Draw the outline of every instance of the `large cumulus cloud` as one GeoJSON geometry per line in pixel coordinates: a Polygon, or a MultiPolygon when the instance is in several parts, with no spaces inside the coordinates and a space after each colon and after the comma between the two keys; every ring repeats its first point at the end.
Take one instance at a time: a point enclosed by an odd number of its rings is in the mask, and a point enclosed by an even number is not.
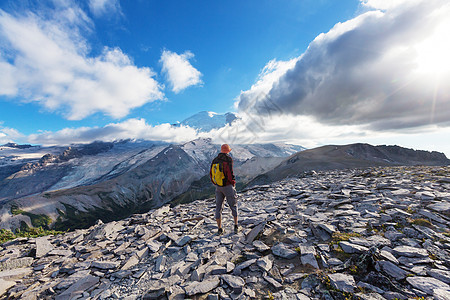
{"type": "Polygon", "coordinates": [[[399,1],[396,6],[381,0],[366,0],[361,3],[371,9],[346,22],[336,24],[329,32],[319,35],[309,46],[303,55],[297,59],[295,65],[270,80],[269,84],[259,84],[244,92],[238,97],[238,107],[240,111],[260,115],[271,113],[287,114],[313,117],[318,122],[331,125],[362,125],[371,130],[396,130],[433,124],[450,125],[450,61],[448,54],[450,50],[448,39],[450,35],[450,4],[444,0],[416,1],[399,1]],[[264,90],[260,86],[268,86],[264,90]]]}
{"type": "Polygon", "coordinates": [[[132,109],[156,100],[164,99],[163,86],[154,79],[156,74],[148,67],[139,67],[134,64],[131,58],[120,49],[105,47],[101,53],[93,54],[85,35],[89,35],[93,28],[92,22],[80,8],[69,0],[55,3],[55,8],[34,12],[17,13],[13,14],[0,10],[0,96],[6,96],[26,102],[36,102],[47,109],[61,113],[70,120],[79,120],[97,112],[103,113],[114,118],[125,117],[132,109]]]}

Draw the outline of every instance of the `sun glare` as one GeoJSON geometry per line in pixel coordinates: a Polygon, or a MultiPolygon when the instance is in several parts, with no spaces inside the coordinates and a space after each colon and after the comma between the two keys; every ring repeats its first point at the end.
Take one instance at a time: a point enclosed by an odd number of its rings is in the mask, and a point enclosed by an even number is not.
{"type": "Polygon", "coordinates": [[[441,76],[445,73],[450,73],[450,22],[446,20],[433,32],[431,36],[416,46],[417,56],[418,72],[427,75],[441,76]]]}

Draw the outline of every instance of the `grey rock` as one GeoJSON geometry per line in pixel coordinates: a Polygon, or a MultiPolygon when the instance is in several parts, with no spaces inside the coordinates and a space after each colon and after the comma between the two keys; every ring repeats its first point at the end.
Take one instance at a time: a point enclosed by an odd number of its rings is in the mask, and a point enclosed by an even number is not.
{"type": "Polygon", "coordinates": [[[417,264],[421,264],[432,263],[433,261],[431,258],[427,257],[408,257],[402,256],[398,258],[398,261],[402,264],[408,266],[417,264]]]}
{"type": "Polygon", "coordinates": [[[386,298],[381,295],[377,293],[355,293],[357,294],[353,294],[358,298],[356,299],[367,300],[385,300],[386,298]]]}
{"type": "Polygon", "coordinates": [[[100,269],[105,269],[103,270],[110,269],[116,269],[120,264],[120,262],[116,261],[94,261],[91,266],[100,269]]]}
{"type": "Polygon", "coordinates": [[[9,289],[16,284],[14,281],[8,281],[1,279],[0,280],[0,296],[3,296],[8,290],[9,289]]]}
{"type": "Polygon", "coordinates": [[[297,256],[297,252],[288,248],[284,243],[279,243],[277,244],[271,248],[272,253],[277,256],[288,259],[292,259],[296,257],[297,256]]]}
{"type": "Polygon", "coordinates": [[[431,212],[425,209],[420,209],[418,213],[425,217],[437,222],[444,224],[447,224],[450,223],[439,216],[434,213],[431,212]]]}
{"type": "Polygon", "coordinates": [[[186,286],[184,288],[185,292],[188,296],[192,296],[198,294],[204,294],[214,289],[219,286],[220,282],[220,280],[218,276],[213,276],[215,277],[208,278],[201,282],[197,282],[195,281],[191,282],[186,286]]]}
{"type": "Polygon", "coordinates": [[[337,273],[333,274],[329,274],[328,277],[330,278],[330,282],[333,287],[341,291],[353,293],[355,288],[356,288],[356,284],[354,279],[353,276],[341,273],[337,273]]]}
{"type": "Polygon", "coordinates": [[[377,287],[367,283],[361,281],[357,283],[357,287],[359,287],[363,288],[367,290],[370,290],[377,293],[382,294],[385,292],[385,291],[377,287]]]}
{"type": "Polygon", "coordinates": [[[71,250],[55,249],[48,252],[48,255],[54,255],[67,257],[68,256],[72,256],[74,254],[71,250]]]}
{"type": "Polygon", "coordinates": [[[426,272],[429,276],[431,276],[448,284],[450,284],[450,271],[444,270],[435,269],[431,269],[426,272]]]}
{"type": "Polygon", "coordinates": [[[236,266],[233,272],[234,275],[240,275],[242,270],[246,268],[255,263],[256,263],[256,259],[250,259],[236,266]]]}
{"type": "Polygon", "coordinates": [[[385,232],[384,236],[391,241],[396,241],[406,236],[404,234],[397,231],[394,231],[390,230],[385,232]]]}
{"type": "Polygon", "coordinates": [[[433,295],[434,299],[439,300],[446,300],[450,299],[450,291],[445,289],[439,288],[435,289],[433,289],[433,295]]]}
{"type": "Polygon", "coordinates": [[[232,288],[234,293],[241,293],[243,286],[244,288],[245,282],[241,277],[225,274],[226,275],[221,275],[221,278],[232,288]]]}
{"type": "Polygon", "coordinates": [[[227,272],[228,273],[232,272],[235,268],[235,264],[233,262],[229,262],[229,260],[226,264],[226,268],[227,272]]]}
{"type": "Polygon", "coordinates": [[[194,239],[197,237],[193,235],[187,235],[177,240],[176,243],[178,246],[182,247],[189,243],[194,239]]]}
{"type": "Polygon", "coordinates": [[[252,243],[253,241],[264,228],[266,223],[265,221],[257,225],[247,234],[246,238],[246,242],[248,243],[252,243]]]}
{"type": "Polygon", "coordinates": [[[83,270],[76,272],[68,277],[65,278],[57,284],[56,288],[59,289],[63,289],[67,288],[76,282],[85,277],[89,275],[90,275],[90,270],[83,270]]]}
{"type": "MultiPolygon", "coordinates": [[[[192,263],[187,262],[182,264],[177,268],[177,269],[175,273],[176,274],[180,275],[182,277],[187,274],[188,274],[192,267],[192,263]]],[[[214,275],[214,273],[211,274],[214,275]]]]}
{"type": "Polygon", "coordinates": [[[333,266],[335,266],[343,264],[343,262],[337,258],[331,258],[326,262],[329,264],[333,266]]]}
{"type": "Polygon", "coordinates": [[[194,262],[198,260],[198,255],[194,252],[189,252],[188,255],[187,255],[185,260],[190,262],[194,262]]]}
{"type": "Polygon", "coordinates": [[[270,284],[276,289],[280,289],[284,286],[281,284],[277,281],[271,277],[269,276],[263,276],[264,280],[265,280],[270,284]]]}
{"type": "Polygon", "coordinates": [[[428,257],[428,253],[425,249],[412,247],[408,246],[398,246],[393,249],[393,253],[397,255],[397,256],[416,257],[428,257]]]}
{"type": "Polygon", "coordinates": [[[166,205],[164,206],[160,208],[159,208],[152,213],[152,216],[155,217],[160,217],[170,212],[170,205],[166,205]]]}
{"type": "Polygon", "coordinates": [[[72,285],[66,290],[62,293],[56,296],[55,300],[75,299],[80,296],[84,294],[82,293],[87,290],[99,282],[99,278],[95,276],[89,275],[87,275],[87,276],[83,278],[76,282],[72,285]]]}
{"type": "Polygon", "coordinates": [[[263,270],[267,272],[269,272],[272,268],[273,263],[269,256],[264,256],[256,261],[256,264],[263,270]]]}
{"type": "Polygon", "coordinates": [[[320,283],[320,281],[316,275],[312,274],[310,274],[302,281],[301,286],[302,289],[315,289],[320,283]]]}
{"type": "Polygon", "coordinates": [[[5,280],[3,281],[17,280],[22,278],[32,273],[34,269],[30,268],[18,268],[16,269],[0,271],[0,279],[5,280]]]}
{"type": "Polygon", "coordinates": [[[435,203],[434,203],[427,206],[427,208],[429,208],[435,211],[442,212],[449,212],[450,210],[450,202],[444,201],[440,201],[435,203]]]}
{"type": "Polygon", "coordinates": [[[367,251],[370,250],[366,247],[355,244],[349,243],[351,242],[342,241],[338,243],[344,252],[352,254],[353,253],[362,253],[367,251]]]}
{"type": "Polygon", "coordinates": [[[314,255],[310,253],[303,255],[301,255],[301,261],[303,265],[308,265],[314,268],[319,269],[319,267],[316,259],[314,255]]]}
{"type": "Polygon", "coordinates": [[[299,280],[307,276],[307,274],[305,273],[293,273],[286,277],[285,282],[289,284],[291,284],[298,280],[299,280]]]}
{"type": "Polygon", "coordinates": [[[396,279],[397,280],[401,280],[405,278],[409,274],[406,271],[396,266],[396,265],[389,261],[377,261],[376,266],[376,267],[378,271],[382,270],[390,276],[396,279]]]}
{"type": "Polygon", "coordinates": [[[313,256],[316,255],[316,251],[314,246],[303,245],[299,245],[301,255],[303,255],[312,254],[313,256]]]}
{"type": "Polygon", "coordinates": [[[387,246],[391,245],[391,241],[388,239],[378,235],[373,235],[367,238],[353,237],[352,236],[349,240],[351,243],[356,244],[370,248],[370,247],[377,246],[375,247],[383,246],[387,246]]]}
{"type": "Polygon", "coordinates": [[[130,257],[121,268],[121,270],[127,270],[133,267],[139,263],[139,258],[135,255],[134,255],[130,257]]]}
{"type": "Polygon", "coordinates": [[[320,244],[316,246],[322,251],[327,252],[331,251],[330,250],[330,248],[328,244],[320,244]]]}
{"type": "Polygon", "coordinates": [[[410,271],[417,275],[421,276],[425,276],[427,275],[427,271],[425,266],[415,266],[411,268],[410,271]]]}
{"type": "Polygon", "coordinates": [[[36,238],[36,258],[40,258],[46,255],[53,249],[53,245],[48,241],[48,237],[46,236],[42,237],[40,237],[36,238]]]}
{"type": "Polygon", "coordinates": [[[428,294],[429,295],[433,295],[433,290],[435,289],[439,289],[450,290],[450,286],[443,282],[437,279],[430,277],[426,277],[416,276],[414,277],[408,277],[407,276],[406,281],[414,287],[428,294]]]}
{"type": "Polygon", "coordinates": [[[162,246],[163,245],[159,242],[155,240],[149,240],[151,241],[147,241],[147,245],[149,250],[154,253],[159,251],[159,250],[162,246]]]}
{"type": "Polygon", "coordinates": [[[386,291],[383,295],[384,298],[390,300],[407,300],[408,298],[408,297],[403,295],[403,294],[396,292],[386,291]]]}
{"type": "Polygon", "coordinates": [[[381,257],[385,258],[386,259],[395,264],[398,264],[399,262],[392,253],[389,252],[385,250],[381,250],[380,253],[381,257]]]}
{"type": "Polygon", "coordinates": [[[209,294],[207,298],[207,300],[218,300],[220,299],[218,294],[209,294]]]}
{"type": "Polygon", "coordinates": [[[318,227],[324,230],[331,235],[335,232],[337,231],[335,226],[330,224],[322,223],[317,224],[318,227]]]}
{"type": "Polygon", "coordinates": [[[87,240],[102,240],[106,238],[106,239],[115,240],[119,233],[121,231],[125,228],[124,227],[120,222],[114,222],[114,221],[109,223],[96,225],[89,235],[85,236],[87,240]]]}
{"type": "Polygon", "coordinates": [[[204,266],[200,266],[192,272],[190,279],[192,281],[200,281],[202,280],[204,276],[206,271],[205,270],[204,266]]]}
{"type": "Polygon", "coordinates": [[[155,266],[155,271],[158,272],[163,272],[165,268],[165,264],[167,259],[166,256],[162,255],[161,255],[156,259],[155,266]]]}
{"type": "Polygon", "coordinates": [[[262,252],[266,251],[270,249],[271,248],[262,242],[263,241],[256,240],[254,241],[252,242],[254,243],[252,243],[255,248],[260,252],[262,252]]]}
{"type": "Polygon", "coordinates": [[[0,271],[9,270],[25,267],[27,267],[33,264],[34,260],[32,257],[22,257],[20,258],[14,258],[10,259],[0,262],[0,271]]]}
{"type": "Polygon", "coordinates": [[[209,266],[206,270],[206,274],[217,275],[226,274],[227,272],[227,268],[223,266],[219,265],[211,265],[213,266],[209,266]]]}

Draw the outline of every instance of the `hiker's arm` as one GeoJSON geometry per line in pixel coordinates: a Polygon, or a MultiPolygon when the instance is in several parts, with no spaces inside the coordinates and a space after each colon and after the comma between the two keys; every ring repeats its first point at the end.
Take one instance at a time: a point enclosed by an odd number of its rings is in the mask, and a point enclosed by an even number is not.
{"type": "Polygon", "coordinates": [[[233,160],[231,160],[230,168],[231,178],[232,185],[235,186],[236,183],[235,178],[234,172],[233,169],[233,160]]]}

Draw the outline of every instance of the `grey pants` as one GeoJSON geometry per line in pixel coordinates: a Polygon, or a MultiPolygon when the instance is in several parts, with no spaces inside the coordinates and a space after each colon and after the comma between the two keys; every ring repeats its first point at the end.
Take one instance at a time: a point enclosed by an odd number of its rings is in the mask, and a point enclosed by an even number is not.
{"type": "Polygon", "coordinates": [[[237,194],[235,189],[232,185],[228,185],[223,187],[217,186],[216,185],[216,190],[215,194],[216,204],[215,217],[216,219],[220,219],[222,218],[222,214],[224,203],[224,198],[226,198],[228,205],[229,205],[232,212],[233,217],[237,217],[237,194]]]}

